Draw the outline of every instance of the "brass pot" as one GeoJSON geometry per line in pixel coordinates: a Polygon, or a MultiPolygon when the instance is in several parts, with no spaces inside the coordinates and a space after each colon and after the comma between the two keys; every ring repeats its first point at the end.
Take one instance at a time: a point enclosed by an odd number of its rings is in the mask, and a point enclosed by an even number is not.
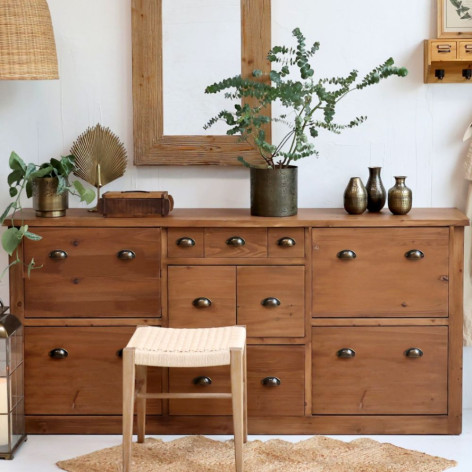
{"type": "Polygon", "coordinates": [[[366,210],[368,203],[368,197],[366,189],[363,184],[362,180],[358,177],[352,177],[349,182],[345,190],[344,195],[344,207],[346,211],[350,214],[362,214],[366,210]]]}
{"type": "Polygon", "coordinates": [[[395,176],[395,185],[389,189],[388,194],[388,206],[391,212],[395,215],[405,215],[411,210],[412,206],[412,193],[411,189],[406,186],[405,182],[406,176],[395,176]]]}
{"type": "Polygon", "coordinates": [[[33,207],[36,212],[36,216],[41,217],[61,217],[66,215],[66,210],[68,207],[68,191],[65,191],[61,194],[57,194],[58,182],[57,177],[44,177],[42,178],[37,178],[33,180],[33,207]]]}
{"type": "Polygon", "coordinates": [[[297,178],[297,172],[298,168],[295,166],[290,166],[286,168],[266,169],[252,168],[250,170],[251,204],[251,215],[269,217],[283,217],[297,215],[297,195],[298,191],[297,178]]]}

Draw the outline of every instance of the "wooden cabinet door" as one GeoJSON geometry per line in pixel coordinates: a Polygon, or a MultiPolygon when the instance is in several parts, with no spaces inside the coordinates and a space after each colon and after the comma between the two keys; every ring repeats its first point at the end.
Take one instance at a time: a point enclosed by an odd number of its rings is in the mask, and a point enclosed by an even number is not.
{"type": "MultiPolygon", "coordinates": [[[[27,415],[122,415],[122,360],[118,352],[126,346],[134,331],[135,327],[25,327],[25,405],[27,415]],[[68,355],[64,358],[52,358],[51,351],[63,349],[68,355]]],[[[161,392],[161,368],[149,370],[149,391],[161,392]]],[[[159,414],[161,410],[161,402],[157,400],[149,400],[149,414],[159,414]]]]}
{"type": "Polygon", "coordinates": [[[421,326],[415,327],[317,327],[312,329],[312,402],[314,414],[355,415],[377,414],[382,415],[447,414],[448,363],[448,328],[444,326],[421,326]],[[422,357],[407,357],[419,353],[422,357]],[[421,350],[415,353],[413,349],[421,350]]]}
{"type": "Polygon", "coordinates": [[[245,266],[237,268],[237,316],[238,324],[246,325],[248,337],[303,337],[305,332],[305,320],[304,316],[305,298],[305,269],[301,266],[274,266],[256,267],[245,266]]]}
{"type": "Polygon", "coordinates": [[[333,228],[333,229],[313,229],[313,317],[402,316],[427,317],[435,316],[448,317],[449,228],[333,228]]]}
{"type": "Polygon", "coordinates": [[[236,267],[200,266],[169,266],[168,271],[168,294],[169,326],[173,328],[203,328],[236,325],[236,267]]]}

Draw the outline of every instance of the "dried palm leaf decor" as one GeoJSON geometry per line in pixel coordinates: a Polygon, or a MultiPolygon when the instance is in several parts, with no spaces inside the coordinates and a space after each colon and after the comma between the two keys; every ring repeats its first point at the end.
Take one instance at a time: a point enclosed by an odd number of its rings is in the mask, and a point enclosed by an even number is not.
{"type": "Polygon", "coordinates": [[[100,198],[100,188],[124,175],[127,165],[127,154],[124,145],[114,133],[109,128],[105,128],[98,124],[94,128],[89,128],[77,138],[71,149],[71,154],[75,155],[76,170],[74,174],[97,188],[97,203],[100,198]]]}
{"type": "Polygon", "coordinates": [[[0,80],[42,80],[59,78],[55,39],[48,5],[46,0],[0,0],[0,80]]]}

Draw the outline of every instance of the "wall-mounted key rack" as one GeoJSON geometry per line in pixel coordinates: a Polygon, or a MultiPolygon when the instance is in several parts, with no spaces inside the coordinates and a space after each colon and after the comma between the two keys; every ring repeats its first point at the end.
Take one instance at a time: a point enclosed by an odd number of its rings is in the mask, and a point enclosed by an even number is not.
{"type": "Polygon", "coordinates": [[[424,83],[472,83],[472,40],[440,39],[433,39],[424,41],[424,83]]]}

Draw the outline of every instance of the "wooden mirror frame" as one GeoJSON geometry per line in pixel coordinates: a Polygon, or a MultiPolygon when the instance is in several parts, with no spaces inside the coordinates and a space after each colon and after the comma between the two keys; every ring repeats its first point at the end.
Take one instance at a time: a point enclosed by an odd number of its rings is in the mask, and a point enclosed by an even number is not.
{"type": "MultiPolygon", "coordinates": [[[[132,0],[133,93],[134,143],[134,162],[136,166],[149,165],[213,165],[236,166],[242,165],[237,161],[236,156],[243,156],[245,160],[252,162],[261,161],[258,151],[246,142],[241,142],[236,136],[186,135],[163,135],[163,103],[162,0],[132,0]]],[[[241,72],[243,76],[249,76],[255,68],[267,73],[270,69],[270,64],[267,59],[267,53],[271,47],[271,0],[241,0],[241,72]]],[[[270,129],[266,129],[266,133],[270,143],[270,129]]]]}

